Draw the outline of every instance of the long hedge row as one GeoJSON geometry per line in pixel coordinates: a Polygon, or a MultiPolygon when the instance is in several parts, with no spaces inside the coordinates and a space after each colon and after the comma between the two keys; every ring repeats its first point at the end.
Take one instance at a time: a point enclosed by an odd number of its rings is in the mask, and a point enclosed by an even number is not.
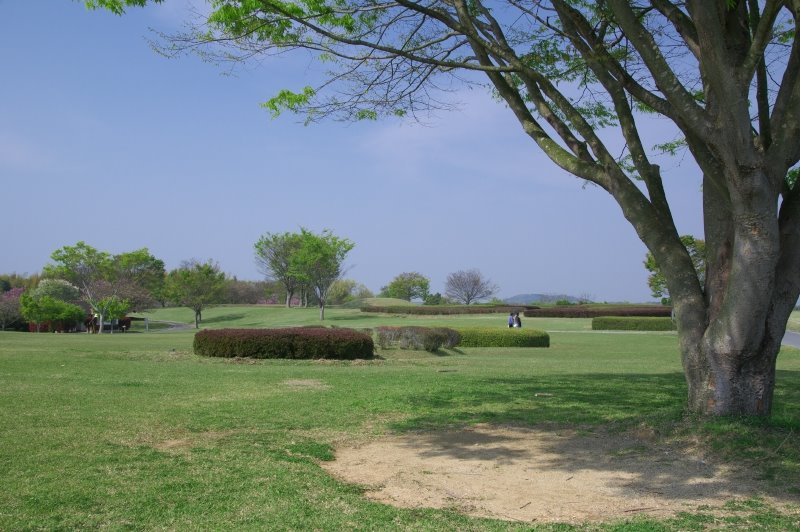
{"type": "Polygon", "coordinates": [[[407,306],[363,306],[360,308],[361,312],[399,314],[426,315],[448,315],[471,314],[488,314],[499,313],[522,312],[526,309],[532,309],[535,307],[513,306],[479,306],[467,305],[449,306],[427,305],[409,305],[407,306]]]}
{"type": "Polygon", "coordinates": [[[193,345],[195,354],[203,356],[232,358],[237,357],[268,359],[276,358],[295,359],[332,359],[347,360],[372,357],[374,353],[374,343],[370,335],[348,329],[306,328],[284,328],[280,329],[224,329],[199,331],[195,336],[193,345]]]}
{"type": "Polygon", "coordinates": [[[550,347],[550,334],[540,330],[525,328],[487,327],[456,328],[461,336],[460,347],[550,347]]]}
{"type": "Polygon", "coordinates": [[[634,331],[667,331],[676,330],[676,326],[672,319],[667,317],[629,317],[607,316],[592,318],[592,330],[611,330],[634,331]]]}
{"type": "Polygon", "coordinates": [[[671,317],[672,307],[653,305],[626,305],[588,306],[576,305],[574,306],[566,306],[525,310],[523,315],[527,317],[570,318],[593,318],[603,316],[634,317],[671,317]]]}

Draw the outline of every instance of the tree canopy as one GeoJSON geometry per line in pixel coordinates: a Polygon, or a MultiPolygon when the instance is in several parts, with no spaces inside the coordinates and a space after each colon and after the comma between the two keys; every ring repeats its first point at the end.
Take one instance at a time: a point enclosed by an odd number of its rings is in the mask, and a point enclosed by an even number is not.
{"type": "MultiPolygon", "coordinates": [[[[664,275],[675,310],[691,411],[703,413],[768,415],[772,406],[776,360],[788,317],[800,293],[800,188],[790,176],[800,159],[800,37],[796,31],[800,8],[797,0],[543,0],[534,2],[463,0],[214,0],[207,18],[182,35],[167,36],[160,47],[168,54],[194,50],[210,60],[241,61],[294,49],[313,52],[330,67],[330,75],[317,86],[285,90],[264,104],[270,111],[302,111],[311,121],[329,117],[360,119],[389,115],[414,116],[451,105],[443,93],[463,83],[486,84],[516,118],[523,131],[557,166],[609,192],[650,252],[664,275]],[[703,285],[676,228],[657,154],[685,147],[702,170],[707,271],[703,285]],[[667,120],[675,127],[676,136],[654,146],[643,139],[641,124],[652,116],[667,120]]],[[[144,6],[147,0],[94,0],[87,3],[121,13],[125,6],[144,6]]]]}
{"type": "Polygon", "coordinates": [[[381,296],[385,297],[401,299],[408,301],[415,299],[420,299],[425,300],[429,294],[430,280],[425,276],[417,272],[404,272],[399,274],[387,285],[381,288],[381,296]]]}
{"type": "Polygon", "coordinates": [[[221,301],[224,295],[226,277],[217,264],[210,260],[203,262],[192,259],[182,263],[180,267],[168,273],[165,290],[169,299],[182,306],[190,308],[194,311],[196,328],[198,328],[202,318],[202,311],[207,308],[221,301]]]}

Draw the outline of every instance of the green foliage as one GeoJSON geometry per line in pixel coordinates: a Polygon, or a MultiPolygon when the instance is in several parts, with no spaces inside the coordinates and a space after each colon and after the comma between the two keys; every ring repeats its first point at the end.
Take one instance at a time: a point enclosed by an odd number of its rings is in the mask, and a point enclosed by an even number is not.
{"type": "Polygon", "coordinates": [[[225,285],[225,273],[220,271],[219,266],[210,260],[204,263],[193,260],[182,263],[181,267],[170,272],[167,278],[165,291],[169,299],[181,305],[192,309],[195,313],[195,325],[199,328],[202,311],[212,305],[220,302],[224,295],[225,285]]]}
{"type": "Polygon", "coordinates": [[[419,272],[404,272],[399,274],[387,285],[381,288],[381,297],[395,298],[410,301],[417,299],[427,300],[429,293],[430,280],[419,272]]]}
{"type": "Polygon", "coordinates": [[[592,319],[592,330],[612,330],[635,331],[671,331],[676,330],[676,326],[672,319],[667,317],[631,317],[601,316],[592,319]]]}
{"type": "Polygon", "coordinates": [[[125,6],[140,7],[144,7],[148,2],[158,4],[156,3],[161,3],[165,0],[83,0],[86,7],[90,9],[97,9],[101,8],[106,9],[118,15],[122,15],[125,11],[125,6]]]}
{"type": "Polygon", "coordinates": [[[22,316],[28,321],[36,324],[38,332],[42,323],[49,322],[60,322],[64,328],[70,328],[83,320],[85,313],[79,306],[59,300],[47,295],[38,296],[25,292],[20,298],[20,308],[22,316]]]}
{"type": "Polygon", "coordinates": [[[274,97],[263,103],[262,106],[270,111],[273,118],[277,118],[285,110],[293,112],[297,112],[308,105],[309,101],[315,96],[315,91],[312,87],[306,86],[301,93],[296,93],[289,90],[282,90],[274,97]]]}
{"type": "Polygon", "coordinates": [[[256,261],[261,271],[269,278],[281,283],[286,291],[286,304],[290,307],[293,294],[300,288],[303,281],[298,275],[292,261],[301,245],[300,234],[285,232],[283,233],[264,233],[254,245],[256,261]]]}
{"type": "MultiPolygon", "coordinates": [[[[661,272],[652,253],[648,252],[644,262],[645,268],[651,273],[648,277],[648,283],[653,297],[662,298],[662,304],[666,305],[670,305],[669,291],[667,285],[667,280],[661,272]]],[[[705,248],[705,242],[690,235],[683,235],[680,238],[691,259],[698,277],[699,281],[702,287],[705,282],[706,265],[705,248]]]]}
{"type": "Polygon", "coordinates": [[[319,303],[320,311],[320,319],[324,319],[324,308],[327,301],[328,292],[332,284],[341,277],[344,270],[343,264],[347,254],[354,248],[354,243],[348,239],[338,237],[329,230],[325,230],[320,234],[316,234],[301,227],[300,240],[300,245],[291,258],[291,269],[294,275],[304,284],[314,290],[319,303]]]}
{"type": "Polygon", "coordinates": [[[349,360],[359,358],[372,358],[374,350],[373,339],[368,335],[348,329],[328,329],[320,327],[305,328],[265,329],[230,329],[204,330],[197,333],[194,338],[193,346],[195,354],[203,356],[231,358],[235,357],[254,358],[320,359],[332,359],[349,360]]]}
{"type": "Polygon", "coordinates": [[[507,328],[499,327],[482,327],[456,328],[461,335],[460,347],[550,347],[550,338],[548,332],[527,328],[507,328]]]}
{"type": "Polygon", "coordinates": [[[103,298],[96,302],[94,309],[103,316],[104,319],[112,320],[124,317],[131,307],[130,303],[127,299],[123,299],[115,295],[111,295],[103,298]]]}
{"type": "Polygon", "coordinates": [[[109,253],[98,250],[82,241],[78,241],[75,246],[65,246],[55,251],[50,255],[55,264],[49,264],[44,267],[43,272],[44,277],[64,279],[84,291],[92,281],[109,279],[112,275],[113,269],[113,258],[109,253]]]}

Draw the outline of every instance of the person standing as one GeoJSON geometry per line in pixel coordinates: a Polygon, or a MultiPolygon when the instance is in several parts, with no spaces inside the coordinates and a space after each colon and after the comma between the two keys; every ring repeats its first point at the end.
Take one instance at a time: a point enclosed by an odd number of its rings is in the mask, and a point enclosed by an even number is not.
{"type": "Polygon", "coordinates": [[[511,328],[515,326],[515,317],[513,312],[510,312],[508,319],[508,327],[511,328]]]}
{"type": "Polygon", "coordinates": [[[521,319],[518,311],[514,316],[514,327],[520,328],[522,327],[521,323],[521,319]]]}

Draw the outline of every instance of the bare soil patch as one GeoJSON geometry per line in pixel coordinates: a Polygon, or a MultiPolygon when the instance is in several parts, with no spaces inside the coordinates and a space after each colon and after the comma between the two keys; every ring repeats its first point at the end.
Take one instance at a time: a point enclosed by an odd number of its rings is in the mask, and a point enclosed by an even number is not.
{"type": "Polygon", "coordinates": [[[337,449],[335,461],[321,464],[333,475],[348,482],[366,486],[369,498],[402,507],[451,508],[470,515],[522,521],[579,523],[626,518],[639,513],[663,517],[705,506],[716,508],[733,499],[759,497],[777,506],[800,502],[797,497],[758,480],[755,474],[743,465],[716,463],[696,451],[660,442],[652,430],[643,428],[619,434],[596,428],[590,431],[548,427],[526,428],[479,425],[465,429],[405,434],[337,449]]]}
{"type": "Polygon", "coordinates": [[[282,382],[281,384],[291,390],[325,390],[330,388],[330,386],[322,381],[317,379],[290,379],[282,382]]]}

